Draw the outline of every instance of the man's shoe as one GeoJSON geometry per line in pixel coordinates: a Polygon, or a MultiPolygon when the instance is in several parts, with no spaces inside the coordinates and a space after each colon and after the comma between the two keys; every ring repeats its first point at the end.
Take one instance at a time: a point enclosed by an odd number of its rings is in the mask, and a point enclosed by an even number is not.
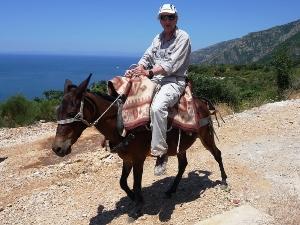
{"type": "Polygon", "coordinates": [[[135,137],[132,133],[129,133],[127,137],[124,137],[122,141],[120,143],[113,147],[110,147],[110,152],[112,153],[116,153],[120,151],[125,151],[126,148],[129,144],[135,137]]]}
{"type": "Polygon", "coordinates": [[[154,175],[159,176],[164,175],[166,173],[166,169],[168,158],[167,154],[165,154],[159,157],[157,157],[157,158],[154,170],[154,175]]]}

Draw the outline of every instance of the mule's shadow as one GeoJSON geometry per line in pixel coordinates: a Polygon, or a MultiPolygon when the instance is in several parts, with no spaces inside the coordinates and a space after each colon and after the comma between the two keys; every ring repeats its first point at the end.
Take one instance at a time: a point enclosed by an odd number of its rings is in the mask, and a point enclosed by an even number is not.
{"type": "MultiPolygon", "coordinates": [[[[219,184],[219,181],[213,181],[209,179],[211,172],[207,171],[196,170],[189,173],[187,178],[183,178],[180,183],[177,190],[176,194],[173,194],[172,198],[168,199],[165,197],[164,192],[169,188],[173,181],[175,177],[168,177],[158,181],[154,182],[151,186],[143,188],[142,190],[145,202],[144,210],[144,214],[153,215],[159,215],[159,220],[162,222],[168,221],[171,217],[176,205],[179,204],[193,201],[198,198],[204,193],[206,189],[214,187],[219,184]]],[[[115,209],[107,211],[104,210],[104,206],[100,205],[98,208],[98,214],[90,220],[90,225],[97,225],[108,224],[114,219],[124,214],[128,214],[134,205],[132,201],[126,196],[120,199],[116,204],[115,209]]]]}
{"type": "Polygon", "coordinates": [[[6,160],[8,157],[0,157],[0,163],[6,160]]]}

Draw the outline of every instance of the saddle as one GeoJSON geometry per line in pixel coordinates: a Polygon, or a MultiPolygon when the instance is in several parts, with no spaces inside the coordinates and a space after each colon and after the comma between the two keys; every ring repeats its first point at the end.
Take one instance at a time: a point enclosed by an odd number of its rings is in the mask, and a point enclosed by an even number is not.
{"type": "MultiPolygon", "coordinates": [[[[126,100],[122,108],[121,112],[124,128],[126,131],[130,131],[140,126],[147,125],[150,121],[150,111],[151,103],[156,91],[156,84],[146,77],[142,76],[133,78],[128,78],[121,76],[117,76],[108,82],[108,93],[113,96],[123,94],[126,96],[126,100]]],[[[187,132],[199,132],[200,127],[208,124],[210,120],[208,117],[204,118],[204,116],[198,108],[200,100],[192,96],[191,85],[187,85],[183,94],[176,105],[169,109],[168,121],[171,126],[187,132]]]]}

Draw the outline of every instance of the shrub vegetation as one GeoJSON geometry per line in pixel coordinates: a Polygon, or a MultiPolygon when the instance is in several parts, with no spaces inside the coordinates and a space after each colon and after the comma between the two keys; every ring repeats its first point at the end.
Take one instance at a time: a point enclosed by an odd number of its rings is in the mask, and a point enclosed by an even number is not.
{"type": "MultiPolygon", "coordinates": [[[[239,111],[266,103],[285,99],[288,94],[294,90],[300,90],[300,61],[293,61],[282,52],[279,52],[273,56],[273,63],[241,65],[191,65],[189,68],[189,78],[192,82],[194,95],[205,97],[216,103],[225,103],[235,111],[239,111]]],[[[39,120],[52,121],[56,121],[56,107],[60,104],[63,94],[61,91],[50,90],[44,92],[42,97],[29,100],[21,95],[12,96],[4,102],[0,103],[0,127],[14,127],[27,125],[39,120]]],[[[106,93],[106,81],[100,81],[90,85],[91,92],[97,92],[106,93]]]]}

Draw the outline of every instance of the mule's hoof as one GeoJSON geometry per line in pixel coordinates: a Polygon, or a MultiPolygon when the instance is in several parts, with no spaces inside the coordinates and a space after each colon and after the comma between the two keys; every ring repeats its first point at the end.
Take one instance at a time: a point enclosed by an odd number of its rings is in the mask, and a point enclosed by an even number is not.
{"type": "Polygon", "coordinates": [[[134,223],[136,219],[132,217],[128,216],[127,221],[129,223],[134,223]]]}
{"type": "Polygon", "coordinates": [[[221,190],[227,191],[228,189],[228,185],[226,184],[221,184],[220,187],[221,190]]]}
{"type": "Polygon", "coordinates": [[[221,190],[228,191],[229,193],[230,189],[227,182],[225,181],[223,181],[219,183],[219,186],[221,190]]]}
{"type": "Polygon", "coordinates": [[[129,216],[128,220],[133,220],[133,221],[137,219],[143,215],[142,209],[135,209],[135,208],[132,210],[131,211],[128,215],[129,216]],[[132,219],[129,219],[130,218],[132,219]]]}

